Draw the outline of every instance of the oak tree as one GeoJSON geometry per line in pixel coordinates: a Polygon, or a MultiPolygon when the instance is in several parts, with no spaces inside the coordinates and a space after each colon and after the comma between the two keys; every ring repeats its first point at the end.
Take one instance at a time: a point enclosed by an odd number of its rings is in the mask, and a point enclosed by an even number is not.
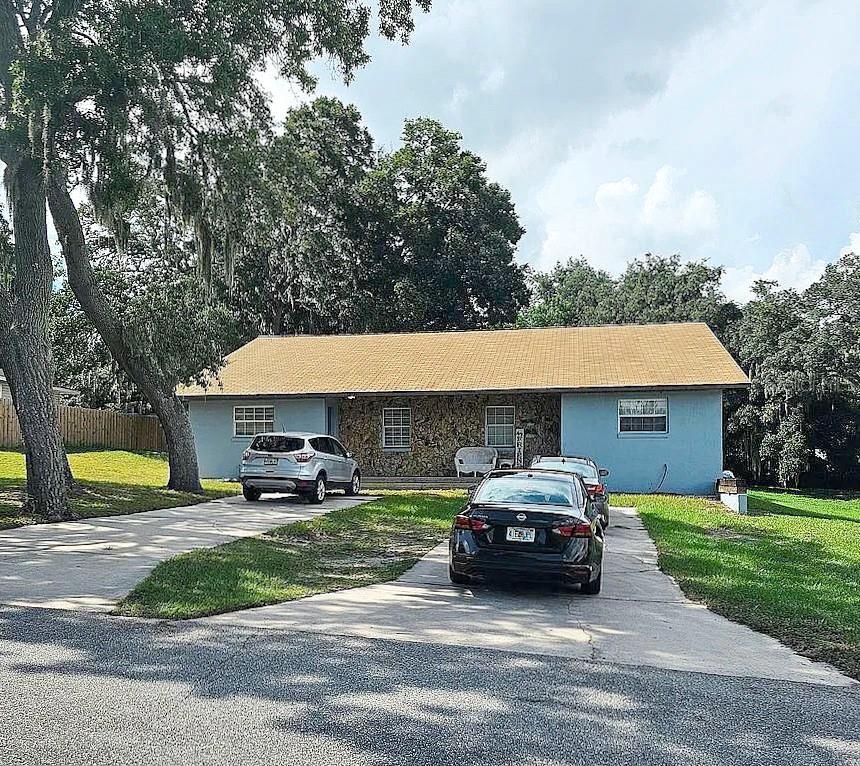
{"type": "MultiPolygon", "coordinates": [[[[6,185],[11,199],[15,250],[11,286],[0,294],[0,325],[8,329],[1,362],[12,371],[17,408],[28,449],[34,456],[34,480],[28,483],[37,511],[54,518],[68,515],[64,484],[66,463],[50,391],[53,365],[46,327],[53,275],[47,239],[45,197],[60,239],[70,287],[118,363],[141,390],[163,426],[169,450],[170,487],[197,491],[200,486],[190,422],[174,391],[163,388],[152,359],[125,333],[122,321],[95,276],[78,209],[80,194],[114,235],[118,250],[126,246],[129,217],[145,184],[156,180],[170,189],[175,214],[196,233],[201,274],[208,275],[216,253],[207,206],[207,187],[215,176],[207,149],[208,143],[245,125],[269,126],[267,99],[258,76],[268,67],[308,88],[314,84],[306,63],[327,56],[346,79],[369,59],[363,45],[370,29],[370,9],[359,0],[178,0],[0,0],[0,158],[6,165],[6,185]]],[[[384,37],[406,39],[412,28],[413,0],[384,0],[379,5],[379,27],[384,37]]],[[[415,0],[414,5],[427,10],[430,0],[415,0]]]]}

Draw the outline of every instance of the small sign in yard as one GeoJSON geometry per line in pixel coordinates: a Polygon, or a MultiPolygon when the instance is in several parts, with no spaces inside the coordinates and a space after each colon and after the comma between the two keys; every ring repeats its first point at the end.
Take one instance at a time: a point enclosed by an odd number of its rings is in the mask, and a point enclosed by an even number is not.
{"type": "Polygon", "coordinates": [[[515,467],[519,468],[523,467],[524,459],[524,429],[520,428],[515,430],[515,467]]]}

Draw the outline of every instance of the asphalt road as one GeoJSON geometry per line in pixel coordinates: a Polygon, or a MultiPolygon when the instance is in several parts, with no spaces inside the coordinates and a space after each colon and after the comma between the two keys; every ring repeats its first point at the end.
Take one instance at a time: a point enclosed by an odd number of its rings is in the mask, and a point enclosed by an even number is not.
{"type": "Polygon", "coordinates": [[[11,607],[0,609],[0,764],[182,764],[412,764],[672,764],[720,766],[770,764],[860,764],[860,694],[856,690],[784,681],[729,677],[485,649],[206,624],[153,623],[69,612],[11,607]]]}

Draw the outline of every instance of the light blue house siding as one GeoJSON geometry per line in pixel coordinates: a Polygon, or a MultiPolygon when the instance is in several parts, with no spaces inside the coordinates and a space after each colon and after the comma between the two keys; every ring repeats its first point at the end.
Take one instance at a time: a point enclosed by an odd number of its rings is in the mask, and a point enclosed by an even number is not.
{"type": "Polygon", "coordinates": [[[654,391],[575,394],[563,395],[561,407],[561,445],[563,454],[589,455],[601,466],[610,469],[609,487],[613,491],[644,492],[657,490],[665,492],[687,494],[713,494],[715,481],[723,468],[722,421],[722,392],[717,390],[654,391]],[[622,398],[666,398],[668,402],[668,434],[644,434],[620,433],[618,425],[618,401],[622,398]]]}
{"type": "Polygon", "coordinates": [[[274,430],[313,431],[326,433],[331,423],[336,435],[337,403],[320,398],[305,399],[251,400],[234,399],[230,400],[189,400],[189,414],[195,439],[201,476],[208,478],[238,478],[242,452],[250,445],[251,437],[234,437],[233,407],[238,406],[274,406],[274,430]]]}

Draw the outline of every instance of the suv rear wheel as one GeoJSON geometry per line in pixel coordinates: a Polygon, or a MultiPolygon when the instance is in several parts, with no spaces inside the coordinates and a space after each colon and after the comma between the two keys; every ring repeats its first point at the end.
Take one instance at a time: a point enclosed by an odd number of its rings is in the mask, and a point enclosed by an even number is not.
{"type": "Polygon", "coordinates": [[[326,480],[324,474],[319,474],[316,479],[314,489],[307,494],[307,498],[310,503],[316,504],[320,504],[325,501],[327,494],[326,480]]]}
{"type": "Polygon", "coordinates": [[[345,489],[345,494],[349,496],[355,495],[359,494],[361,487],[360,475],[357,470],[353,475],[351,480],[349,484],[345,489]]]}
{"type": "Polygon", "coordinates": [[[249,501],[256,501],[260,499],[262,493],[260,489],[253,487],[248,486],[244,485],[242,491],[242,493],[245,499],[249,501]]]}

